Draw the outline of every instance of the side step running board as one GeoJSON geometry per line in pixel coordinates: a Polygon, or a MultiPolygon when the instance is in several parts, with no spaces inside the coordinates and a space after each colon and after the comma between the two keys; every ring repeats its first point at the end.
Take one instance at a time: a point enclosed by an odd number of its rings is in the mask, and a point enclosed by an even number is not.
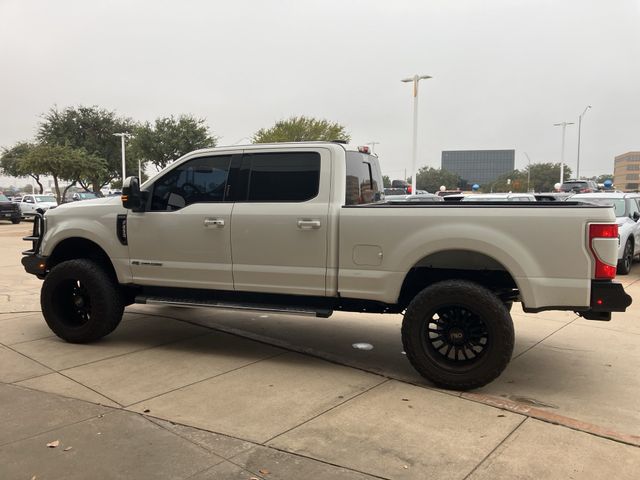
{"type": "Polygon", "coordinates": [[[332,314],[334,310],[322,308],[310,308],[299,306],[288,306],[264,304],[238,303],[223,301],[198,299],[155,297],[150,297],[141,295],[135,297],[135,303],[142,304],[156,304],[189,307],[201,307],[223,309],[256,311],[308,316],[313,316],[323,318],[329,318],[332,314]]]}

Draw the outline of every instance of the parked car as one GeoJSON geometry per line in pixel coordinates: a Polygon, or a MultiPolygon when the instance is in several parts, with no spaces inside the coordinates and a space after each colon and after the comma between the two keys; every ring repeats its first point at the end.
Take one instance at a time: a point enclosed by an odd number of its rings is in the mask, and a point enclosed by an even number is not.
{"type": "Polygon", "coordinates": [[[69,195],[65,198],[65,202],[74,201],[78,201],[89,200],[99,198],[97,194],[93,192],[83,191],[81,192],[75,192],[69,195]]]}
{"type": "Polygon", "coordinates": [[[592,180],[567,180],[561,185],[560,190],[564,192],[585,193],[589,193],[598,192],[599,190],[598,186],[596,182],[592,180]]]}
{"type": "Polygon", "coordinates": [[[619,274],[625,275],[630,272],[634,258],[640,256],[640,195],[636,193],[601,193],[577,194],[571,197],[571,201],[585,202],[602,205],[612,205],[615,211],[616,219],[618,225],[619,239],[617,270],[619,274]]]}
{"type": "Polygon", "coordinates": [[[10,197],[10,199],[13,203],[17,203],[21,202],[22,198],[22,196],[18,195],[16,196],[10,197]]]}
{"type": "Polygon", "coordinates": [[[404,198],[393,198],[389,201],[389,197],[385,197],[387,201],[396,202],[400,202],[423,203],[444,202],[443,198],[433,194],[425,193],[416,193],[416,195],[407,195],[401,196],[404,198]]]}
{"type": "Polygon", "coordinates": [[[489,193],[485,194],[473,194],[467,195],[460,201],[467,202],[477,202],[481,201],[483,202],[487,201],[494,202],[535,202],[536,198],[533,194],[523,193],[489,193]]]}
{"type": "Polygon", "coordinates": [[[11,201],[4,194],[0,194],[0,219],[5,219],[9,220],[14,224],[19,224],[21,220],[21,216],[19,206],[11,201]]]}
{"type": "Polygon", "coordinates": [[[32,217],[39,213],[43,213],[53,207],[57,207],[58,203],[55,197],[56,196],[43,194],[29,194],[23,196],[19,204],[22,217],[32,217]]]}
{"type": "Polygon", "coordinates": [[[534,196],[538,202],[552,202],[565,201],[569,199],[573,196],[574,192],[543,192],[541,193],[535,193],[534,196]]]}

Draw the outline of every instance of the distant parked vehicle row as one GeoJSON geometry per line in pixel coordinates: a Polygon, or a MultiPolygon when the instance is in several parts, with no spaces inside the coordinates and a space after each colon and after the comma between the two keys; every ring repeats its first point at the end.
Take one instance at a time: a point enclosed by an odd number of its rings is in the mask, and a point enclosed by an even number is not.
{"type": "Polygon", "coordinates": [[[486,194],[472,194],[464,196],[460,201],[467,202],[481,201],[504,202],[535,202],[536,198],[533,194],[521,193],[488,193],[486,194]]]}

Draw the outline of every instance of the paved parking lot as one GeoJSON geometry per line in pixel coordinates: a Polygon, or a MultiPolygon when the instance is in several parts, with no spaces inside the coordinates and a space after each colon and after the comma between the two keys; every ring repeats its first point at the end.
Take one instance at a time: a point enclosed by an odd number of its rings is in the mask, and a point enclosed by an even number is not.
{"type": "MultiPolygon", "coordinates": [[[[640,467],[640,375],[640,300],[609,322],[584,321],[570,313],[556,312],[528,315],[514,307],[517,343],[513,361],[502,377],[482,389],[462,394],[433,388],[414,372],[402,352],[399,333],[401,317],[338,313],[328,319],[131,305],[121,326],[109,337],[93,345],[69,345],[51,334],[39,312],[39,281],[24,272],[20,265],[21,237],[30,230],[30,224],[0,226],[0,479],[88,478],[298,479],[437,478],[636,478],[640,467]],[[369,342],[373,350],[355,350],[351,344],[369,342]]],[[[620,277],[633,297],[640,299],[640,265],[636,264],[632,276],[620,277]]]]}

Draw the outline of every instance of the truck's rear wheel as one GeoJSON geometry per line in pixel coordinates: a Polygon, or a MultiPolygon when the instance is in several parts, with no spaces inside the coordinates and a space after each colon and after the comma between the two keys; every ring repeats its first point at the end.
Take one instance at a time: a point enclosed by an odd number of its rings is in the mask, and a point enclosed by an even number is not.
{"type": "Polygon", "coordinates": [[[62,262],[54,267],[45,277],[41,292],[41,306],[46,322],[54,333],[64,340],[74,343],[84,343],[97,340],[111,333],[121,321],[124,309],[123,297],[117,282],[98,263],[85,259],[76,259],[62,262]]]}
{"type": "Polygon", "coordinates": [[[467,281],[450,280],[436,283],[426,288],[417,295],[406,309],[402,327],[402,338],[405,351],[411,363],[421,375],[439,386],[457,390],[465,390],[484,386],[499,376],[509,363],[514,348],[514,332],[512,320],[504,304],[495,294],[481,286],[467,281]]]}

